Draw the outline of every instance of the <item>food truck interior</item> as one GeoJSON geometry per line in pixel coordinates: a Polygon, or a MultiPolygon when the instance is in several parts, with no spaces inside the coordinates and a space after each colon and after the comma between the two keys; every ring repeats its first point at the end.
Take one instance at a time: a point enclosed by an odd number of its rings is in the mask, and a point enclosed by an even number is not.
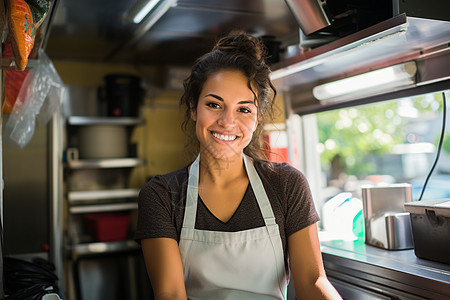
{"type": "MultiPolygon", "coordinates": [[[[11,292],[11,258],[50,265],[56,292],[61,299],[152,299],[152,294],[139,246],[133,239],[139,189],[153,176],[178,169],[193,159],[185,150],[185,138],[180,127],[184,116],[177,106],[185,80],[196,58],[208,51],[217,39],[233,30],[242,30],[262,39],[267,47],[272,80],[278,92],[274,119],[265,129],[265,138],[271,149],[271,160],[289,163],[301,170],[308,179],[321,220],[318,225],[323,258],[328,277],[345,299],[450,299],[450,237],[450,139],[446,100],[450,95],[450,2],[443,0],[420,1],[416,0],[230,0],[115,0],[50,0],[36,36],[33,55],[28,60],[25,71],[17,71],[19,63],[7,47],[13,27],[8,21],[8,1],[1,0],[0,35],[2,42],[1,95],[9,92],[13,71],[32,74],[22,78],[28,109],[12,105],[8,111],[2,95],[1,169],[2,189],[0,196],[2,247],[0,299],[11,292]],[[36,100],[42,91],[30,89],[43,78],[51,85],[40,103],[36,100]],[[424,216],[437,222],[432,230],[415,229],[424,216]],[[383,216],[368,214],[371,209],[383,216]]],[[[289,286],[287,299],[296,299],[293,289],[289,286]]]]}

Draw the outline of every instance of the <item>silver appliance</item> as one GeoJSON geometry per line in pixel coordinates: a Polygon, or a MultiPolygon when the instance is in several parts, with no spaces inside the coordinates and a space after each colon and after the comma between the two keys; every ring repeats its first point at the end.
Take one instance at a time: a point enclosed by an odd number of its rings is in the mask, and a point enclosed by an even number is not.
{"type": "Polygon", "coordinates": [[[371,245],[381,248],[392,250],[409,249],[413,248],[413,243],[409,213],[404,211],[404,203],[411,202],[411,184],[402,183],[400,184],[393,184],[382,186],[363,186],[362,191],[365,233],[365,243],[371,245]]]}

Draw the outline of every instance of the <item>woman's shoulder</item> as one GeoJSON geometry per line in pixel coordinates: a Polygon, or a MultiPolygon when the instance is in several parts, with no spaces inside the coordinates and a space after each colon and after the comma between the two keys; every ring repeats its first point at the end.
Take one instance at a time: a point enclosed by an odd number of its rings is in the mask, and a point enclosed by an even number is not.
{"type": "Polygon", "coordinates": [[[261,159],[255,159],[254,160],[256,169],[264,176],[268,176],[270,177],[275,176],[292,177],[290,176],[300,177],[304,177],[303,173],[298,169],[286,162],[274,162],[261,159]]]}
{"type": "Polygon", "coordinates": [[[309,184],[304,173],[290,164],[285,162],[281,163],[268,161],[267,160],[255,159],[255,166],[261,179],[273,189],[277,190],[278,192],[293,193],[309,188],[309,184]]]}

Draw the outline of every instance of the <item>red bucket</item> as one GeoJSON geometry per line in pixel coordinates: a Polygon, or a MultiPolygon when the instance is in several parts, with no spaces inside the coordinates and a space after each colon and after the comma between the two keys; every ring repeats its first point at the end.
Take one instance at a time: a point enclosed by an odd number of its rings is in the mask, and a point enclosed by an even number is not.
{"type": "Polygon", "coordinates": [[[129,222],[130,218],[129,214],[123,213],[96,213],[94,214],[88,214],[84,215],[88,231],[97,241],[104,242],[126,240],[129,227],[129,222]]]}

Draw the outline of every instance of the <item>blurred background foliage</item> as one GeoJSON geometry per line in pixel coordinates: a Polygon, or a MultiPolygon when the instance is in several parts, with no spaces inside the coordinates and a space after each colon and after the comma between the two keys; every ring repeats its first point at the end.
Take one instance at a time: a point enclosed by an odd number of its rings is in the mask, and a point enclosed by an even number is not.
{"type": "MultiPolygon", "coordinates": [[[[366,157],[370,156],[377,156],[390,153],[393,147],[398,144],[422,142],[432,142],[437,147],[440,135],[440,130],[436,131],[435,139],[431,141],[424,140],[420,134],[414,134],[412,127],[438,117],[442,124],[443,93],[436,93],[409,98],[405,98],[368,105],[324,112],[317,114],[317,119],[319,134],[319,143],[318,148],[322,166],[328,166],[331,170],[331,178],[337,178],[338,174],[344,173],[359,176],[374,173],[376,168],[366,157]]],[[[443,150],[450,153],[450,135],[448,132],[444,141],[443,150]]]]}

